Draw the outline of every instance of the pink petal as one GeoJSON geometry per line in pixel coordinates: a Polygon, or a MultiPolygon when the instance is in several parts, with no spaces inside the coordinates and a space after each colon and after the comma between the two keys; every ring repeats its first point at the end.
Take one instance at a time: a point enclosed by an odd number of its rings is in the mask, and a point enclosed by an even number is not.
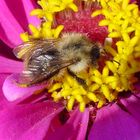
{"type": "Polygon", "coordinates": [[[1,0],[0,3],[0,10],[1,8],[0,17],[0,38],[9,46],[13,48],[21,43],[20,34],[21,33],[27,31],[29,22],[30,23],[34,23],[36,26],[39,22],[40,21],[35,18],[37,17],[31,17],[30,15],[30,11],[34,8],[33,3],[31,0],[11,0],[1,0]]]}
{"type": "MultiPolygon", "coordinates": [[[[23,5],[24,10],[25,14],[24,12],[25,16],[23,16],[27,18],[27,23],[24,24],[22,22],[20,19],[21,14],[19,12],[19,16],[18,14],[17,17],[19,20],[18,21],[22,23],[19,23],[24,25],[21,26],[23,27],[27,30],[28,30],[27,27],[29,23],[34,24],[36,26],[40,24],[40,20],[35,16],[30,16],[30,12],[34,9],[35,9],[37,5],[37,1],[30,0],[26,0],[25,2],[25,0],[21,0],[21,2],[17,3],[17,0],[12,0],[15,1],[10,3],[15,4],[11,7],[12,9],[12,11],[16,13],[15,10],[15,8],[12,8],[20,3],[21,3],[21,5],[23,5]]],[[[24,22],[24,19],[23,20],[24,22]]]]}
{"type": "Polygon", "coordinates": [[[0,56],[0,65],[1,69],[0,67],[0,73],[20,73],[23,69],[23,63],[21,62],[9,59],[2,56],[0,56]]]}
{"type": "Polygon", "coordinates": [[[128,112],[139,121],[140,124],[140,98],[133,95],[132,94],[129,98],[121,99],[121,103],[125,106],[126,109],[127,107],[128,112]]]}
{"type": "Polygon", "coordinates": [[[5,81],[3,85],[3,90],[4,96],[8,99],[6,100],[13,101],[14,101],[20,98],[24,98],[23,99],[28,97],[33,94],[34,94],[34,92],[43,88],[44,88],[44,85],[33,86],[24,88],[25,87],[21,87],[18,85],[17,84],[16,80],[18,79],[19,75],[20,74],[13,74],[9,76],[8,76],[5,81]]]}
{"type": "Polygon", "coordinates": [[[49,136],[47,135],[46,134],[46,138],[48,138],[48,140],[57,140],[55,139],[64,140],[85,140],[86,133],[88,124],[89,116],[89,110],[87,109],[82,113],[78,110],[80,109],[76,109],[72,114],[68,121],[62,126],[59,128],[49,136]]]}
{"type": "Polygon", "coordinates": [[[37,140],[41,140],[45,137],[49,127],[50,127],[51,123],[51,122],[55,116],[57,116],[59,112],[61,112],[63,108],[62,107],[60,104],[58,104],[51,102],[48,101],[48,102],[33,104],[31,104],[12,106],[0,112],[0,139],[3,140],[10,140],[8,139],[15,140],[33,140],[33,139],[37,140]]]}
{"type": "Polygon", "coordinates": [[[9,74],[0,74],[0,111],[5,108],[6,108],[9,103],[4,96],[2,90],[3,83],[6,78],[8,75],[9,74]]]}
{"type": "Polygon", "coordinates": [[[94,123],[91,129],[89,136],[89,140],[125,140],[138,140],[140,137],[140,125],[134,117],[128,113],[122,110],[118,105],[114,104],[111,106],[107,106],[99,110],[98,110],[96,118],[94,123]]]}

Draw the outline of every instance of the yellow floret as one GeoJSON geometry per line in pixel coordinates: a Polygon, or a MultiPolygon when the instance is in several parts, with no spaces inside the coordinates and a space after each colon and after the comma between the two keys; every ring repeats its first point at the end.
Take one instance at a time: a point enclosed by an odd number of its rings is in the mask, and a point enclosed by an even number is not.
{"type": "Polygon", "coordinates": [[[27,32],[23,33],[20,34],[20,38],[21,38],[23,42],[25,42],[29,41],[29,36],[27,32]]]}

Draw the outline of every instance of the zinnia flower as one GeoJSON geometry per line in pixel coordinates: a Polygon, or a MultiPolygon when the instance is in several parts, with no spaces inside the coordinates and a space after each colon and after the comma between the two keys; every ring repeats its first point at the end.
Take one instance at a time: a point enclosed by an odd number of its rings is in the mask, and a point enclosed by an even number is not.
{"type": "MultiPolygon", "coordinates": [[[[1,0],[0,7],[0,23],[1,27],[0,34],[1,39],[0,70],[0,81],[1,91],[0,108],[0,139],[14,140],[19,139],[53,140],[57,139],[64,140],[82,140],[86,139],[93,140],[115,140],[140,140],[140,122],[139,75],[140,68],[139,64],[140,52],[139,46],[140,34],[140,22],[138,6],[135,1],[131,2],[128,0],[101,0],[97,1],[89,0],[66,0],[39,0],[37,5],[35,1],[26,0],[16,1],[17,0],[9,1],[1,0]],[[17,60],[12,54],[12,49],[23,42],[30,41],[33,39],[52,39],[60,37],[64,32],[76,32],[85,34],[93,41],[99,42],[104,46],[107,56],[99,61],[99,68],[95,68],[89,67],[88,71],[81,72],[78,76],[82,77],[86,82],[88,88],[86,89],[81,85],[71,76],[67,74],[63,79],[55,79],[54,83],[49,88],[48,85],[40,84],[27,87],[22,87],[17,84],[19,76],[23,69],[23,63],[17,60]],[[107,37],[111,38],[112,42],[105,43],[107,37]],[[30,11],[31,15],[35,15],[39,18],[29,16],[30,11]],[[3,93],[7,100],[12,103],[7,102],[3,96],[3,93]]],[[[21,58],[23,54],[19,52],[18,57],[21,58]]]]}

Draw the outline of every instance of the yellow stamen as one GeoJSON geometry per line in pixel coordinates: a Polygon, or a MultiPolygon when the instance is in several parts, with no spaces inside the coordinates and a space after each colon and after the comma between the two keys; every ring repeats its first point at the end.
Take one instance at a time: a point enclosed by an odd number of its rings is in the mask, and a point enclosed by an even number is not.
{"type": "Polygon", "coordinates": [[[79,108],[81,112],[84,112],[86,104],[84,103],[86,102],[82,102],[81,101],[80,106],[79,108]]]}
{"type": "Polygon", "coordinates": [[[70,99],[68,101],[67,107],[69,111],[72,110],[75,100],[74,97],[70,97],[70,99]]]}
{"type": "Polygon", "coordinates": [[[27,32],[23,33],[20,34],[20,38],[25,42],[29,41],[29,36],[27,32]]]}
{"type": "Polygon", "coordinates": [[[53,85],[49,88],[48,92],[52,92],[56,90],[61,88],[62,84],[61,83],[57,83],[53,85]]]}
{"type": "Polygon", "coordinates": [[[30,24],[29,23],[29,28],[32,33],[33,37],[35,38],[39,38],[40,34],[39,35],[39,31],[34,25],[30,24]]]}
{"type": "Polygon", "coordinates": [[[98,99],[94,93],[90,92],[87,94],[87,96],[90,100],[94,102],[98,102],[98,99]]]}

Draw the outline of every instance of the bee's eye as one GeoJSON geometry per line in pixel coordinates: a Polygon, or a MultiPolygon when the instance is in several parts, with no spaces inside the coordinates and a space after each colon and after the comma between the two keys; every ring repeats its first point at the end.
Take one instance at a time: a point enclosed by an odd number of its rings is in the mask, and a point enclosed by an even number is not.
{"type": "Polygon", "coordinates": [[[100,55],[100,51],[99,47],[93,47],[90,53],[92,60],[94,61],[98,59],[99,59],[100,55]]]}
{"type": "Polygon", "coordinates": [[[83,43],[77,43],[74,45],[75,49],[77,49],[81,48],[82,44],[83,43]]]}

